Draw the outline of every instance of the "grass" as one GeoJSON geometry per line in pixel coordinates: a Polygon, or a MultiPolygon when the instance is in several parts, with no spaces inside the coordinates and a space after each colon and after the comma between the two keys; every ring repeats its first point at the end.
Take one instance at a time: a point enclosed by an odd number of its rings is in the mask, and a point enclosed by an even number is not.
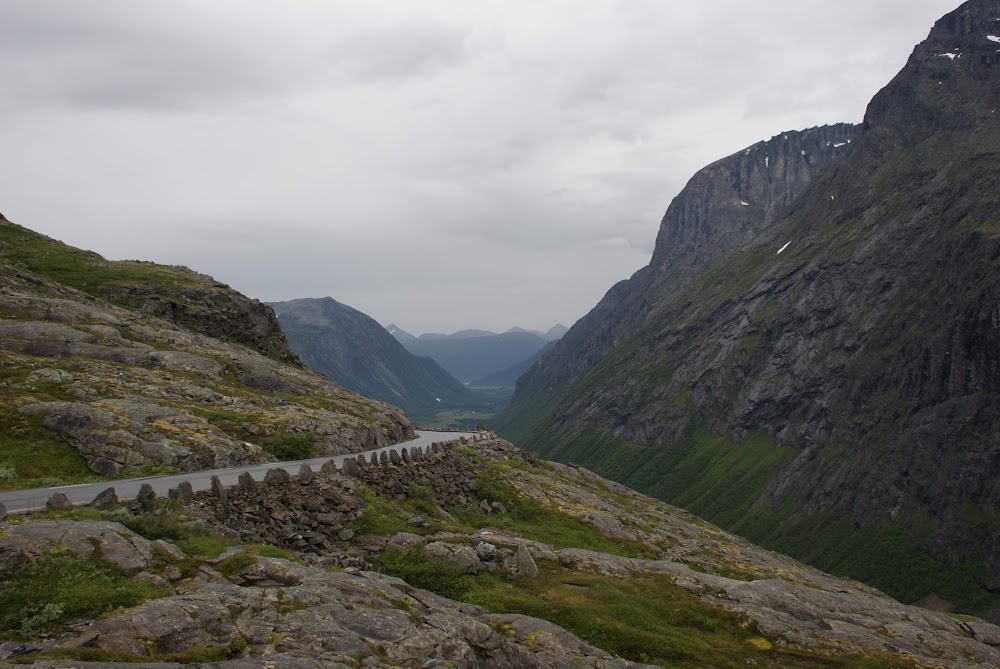
{"type": "Polygon", "coordinates": [[[299,460],[310,459],[316,456],[316,449],[313,437],[308,435],[283,432],[265,440],[260,444],[261,448],[272,455],[279,461],[299,460]]]}
{"type": "Polygon", "coordinates": [[[78,451],[56,435],[42,426],[40,416],[30,416],[19,413],[8,403],[0,412],[0,468],[8,473],[0,479],[0,490],[37,487],[94,481],[99,478],[87,468],[85,460],[78,451]]]}
{"type": "Polygon", "coordinates": [[[208,289],[208,285],[200,282],[194,277],[171,267],[135,261],[108,261],[96,253],[75,248],[12,223],[2,223],[0,227],[0,258],[12,263],[21,263],[29,271],[44,278],[93,294],[100,294],[112,287],[142,284],[156,285],[165,291],[165,296],[183,302],[183,289],[190,288],[208,289]]]}
{"type": "Polygon", "coordinates": [[[72,555],[67,549],[58,548],[21,567],[8,576],[0,586],[0,633],[26,638],[30,638],[51,630],[72,619],[102,617],[120,608],[134,606],[144,601],[169,594],[150,584],[132,579],[123,572],[98,558],[72,555]]]}
{"type": "Polygon", "coordinates": [[[486,526],[552,545],[557,549],[566,548],[578,548],[608,553],[625,557],[657,557],[658,553],[642,542],[608,537],[600,533],[596,526],[587,521],[519,492],[508,477],[517,477],[517,472],[503,464],[481,462],[477,479],[477,495],[491,502],[499,501],[507,508],[507,513],[487,515],[477,506],[452,510],[453,516],[463,524],[466,531],[473,531],[486,526]]]}
{"type": "MultiPolygon", "coordinates": [[[[623,658],[679,669],[757,667],[780,667],[862,669],[916,667],[914,663],[888,656],[833,656],[818,652],[787,648],[764,638],[744,616],[709,605],[677,586],[665,575],[637,574],[627,578],[569,571],[553,563],[539,562],[540,577],[511,580],[500,575],[487,573],[474,576],[460,573],[429,556],[422,548],[389,551],[380,556],[379,567],[415,586],[433,591],[439,595],[482,606],[492,612],[530,615],[558,624],[595,646],[623,658]]],[[[525,644],[538,647],[537,635],[525,644]]]]}
{"type": "Polygon", "coordinates": [[[405,499],[386,499],[377,495],[367,487],[360,486],[355,490],[364,504],[362,517],[351,522],[346,525],[358,534],[390,537],[399,532],[409,532],[419,534],[428,534],[441,528],[441,522],[433,523],[431,528],[414,527],[408,524],[409,519],[419,515],[431,521],[442,518],[432,492],[425,486],[413,485],[410,492],[411,496],[405,499]]]}

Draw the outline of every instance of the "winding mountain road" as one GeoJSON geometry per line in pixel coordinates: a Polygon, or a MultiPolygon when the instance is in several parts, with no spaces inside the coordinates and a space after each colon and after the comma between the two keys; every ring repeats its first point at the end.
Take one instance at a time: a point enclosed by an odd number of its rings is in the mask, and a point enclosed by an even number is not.
{"type": "MultiPolygon", "coordinates": [[[[221,469],[190,472],[172,475],[147,477],[54,487],[11,491],[0,493],[0,503],[4,504],[9,512],[25,512],[43,508],[50,496],[62,492],[75,504],[90,503],[100,492],[112,486],[120,499],[134,499],[143,484],[149,484],[158,495],[166,495],[170,488],[174,488],[184,481],[189,482],[195,491],[210,489],[212,476],[218,476],[224,485],[235,485],[242,473],[248,472],[260,481],[269,469],[280,468],[295,476],[302,464],[307,464],[317,470],[332,458],[339,468],[346,457],[358,457],[362,452],[335,456],[326,456],[312,459],[250,465],[221,469]]],[[[420,431],[416,439],[363,452],[365,456],[393,449],[420,447],[425,449],[434,442],[452,441],[464,437],[474,437],[476,432],[446,432],[420,431]]]]}

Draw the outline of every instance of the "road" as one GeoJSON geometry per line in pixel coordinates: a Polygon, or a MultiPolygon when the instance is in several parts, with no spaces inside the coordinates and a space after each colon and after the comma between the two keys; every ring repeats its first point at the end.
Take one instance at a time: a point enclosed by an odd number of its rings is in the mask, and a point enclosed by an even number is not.
{"type": "MultiPolygon", "coordinates": [[[[134,499],[142,485],[148,483],[158,495],[166,495],[169,489],[177,487],[181,482],[189,481],[195,491],[210,489],[212,476],[218,476],[224,485],[237,485],[239,474],[250,472],[256,480],[261,480],[269,469],[281,468],[293,475],[297,474],[302,464],[309,464],[315,471],[332,458],[339,467],[347,457],[357,457],[357,453],[337,456],[327,456],[311,459],[243,466],[224,469],[198,471],[172,475],[147,477],[54,487],[11,491],[0,493],[0,500],[11,513],[30,511],[43,508],[51,495],[58,492],[64,493],[75,504],[89,503],[98,494],[109,487],[114,487],[120,499],[134,499]]],[[[471,437],[478,433],[470,432],[444,432],[420,431],[416,439],[398,444],[363,452],[367,456],[387,450],[416,447],[426,448],[433,442],[451,441],[464,436],[471,437]]]]}

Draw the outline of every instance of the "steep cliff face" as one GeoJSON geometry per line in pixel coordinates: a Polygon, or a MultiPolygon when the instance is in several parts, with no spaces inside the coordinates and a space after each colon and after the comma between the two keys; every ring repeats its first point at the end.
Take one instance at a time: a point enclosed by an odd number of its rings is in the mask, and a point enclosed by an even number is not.
{"type": "Polygon", "coordinates": [[[186,276],[190,284],[177,291],[168,291],[158,284],[142,283],[106,287],[101,294],[114,302],[138,309],[181,326],[217,339],[245,346],[275,360],[297,365],[302,363],[291,349],[272,309],[264,303],[244,296],[223,283],[184,267],[170,267],[177,273],[186,276]]]}
{"type": "Polygon", "coordinates": [[[573,326],[545,358],[545,364],[533,367],[520,378],[513,402],[535,401],[534,396],[576,379],[659,317],[656,307],[688,287],[693,279],[747,244],[771,224],[823,167],[845,150],[861,128],[857,126],[840,124],[781,134],[740,151],[700,170],[670,205],[660,225],[655,251],[650,265],[613,287],[596,307],[573,326]]]}
{"type": "Polygon", "coordinates": [[[293,348],[309,367],[350,390],[393,404],[412,414],[432,412],[446,406],[476,405],[481,399],[431,359],[413,355],[385,329],[371,318],[357,310],[329,298],[316,299],[301,299],[272,304],[293,348]]]}
{"type": "Polygon", "coordinates": [[[778,548],[873,582],[909,601],[935,593],[969,608],[995,606],[1000,585],[1000,546],[991,538],[1000,528],[1000,297],[1000,226],[996,215],[1000,182],[1000,124],[994,112],[1000,99],[1000,2],[975,0],[940,20],[900,73],[871,103],[862,132],[797,193],[789,188],[774,220],[743,237],[723,232],[734,243],[729,254],[713,258],[711,229],[735,227],[723,203],[732,195],[698,185],[699,198],[715,202],[694,212],[665,217],[653,263],[637,279],[646,286],[682,283],[678,289],[618,288],[595,320],[636,322],[633,315],[644,309],[647,318],[620,339],[607,327],[584,352],[568,350],[572,337],[522,379],[506,428],[543,453],[588,463],[778,548]],[[703,267],[675,251],[686,246],[709,259],[703,267]],[[547,370],[559,357],[584,363],[547,370]],[[680,262],[691,269],[678,280],[672,273],[680,262]]]}

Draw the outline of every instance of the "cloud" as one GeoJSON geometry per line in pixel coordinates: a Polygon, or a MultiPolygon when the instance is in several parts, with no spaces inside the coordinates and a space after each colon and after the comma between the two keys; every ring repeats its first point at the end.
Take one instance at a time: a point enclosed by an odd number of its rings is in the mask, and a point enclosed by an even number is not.
{"type": "Polygon", "coordinates": [[[439,69],[460,64],[466,56],[464,37],[460,31],[441,25],[418,20],[410,20],[347,35],[329,50],[328,54],[335,67],[349,79],[365,83],[394,81],[427,75],[439,69]]]}
{"type": "Polygon", "coordinates": [[[16,222],[113,258],[142,258],[193,267],[266,301],[327,295],[414,332],[477,327],[504,331],[512,325],[540,329],[579,318],[614,284],[648,262],[663,211],[698,168],[779,132],[836,121],[859,121],[869,98],[899,70],[912,48],[956,0],[847,0],[834,12],[821,0],[781,0],[750,6],[743,2],[667,3],[657,0],[484,0],[368,1],[175,0],[159,3],[130,0],[4,0],[0,5],[0,146],[0,211],[16,222]]]}

